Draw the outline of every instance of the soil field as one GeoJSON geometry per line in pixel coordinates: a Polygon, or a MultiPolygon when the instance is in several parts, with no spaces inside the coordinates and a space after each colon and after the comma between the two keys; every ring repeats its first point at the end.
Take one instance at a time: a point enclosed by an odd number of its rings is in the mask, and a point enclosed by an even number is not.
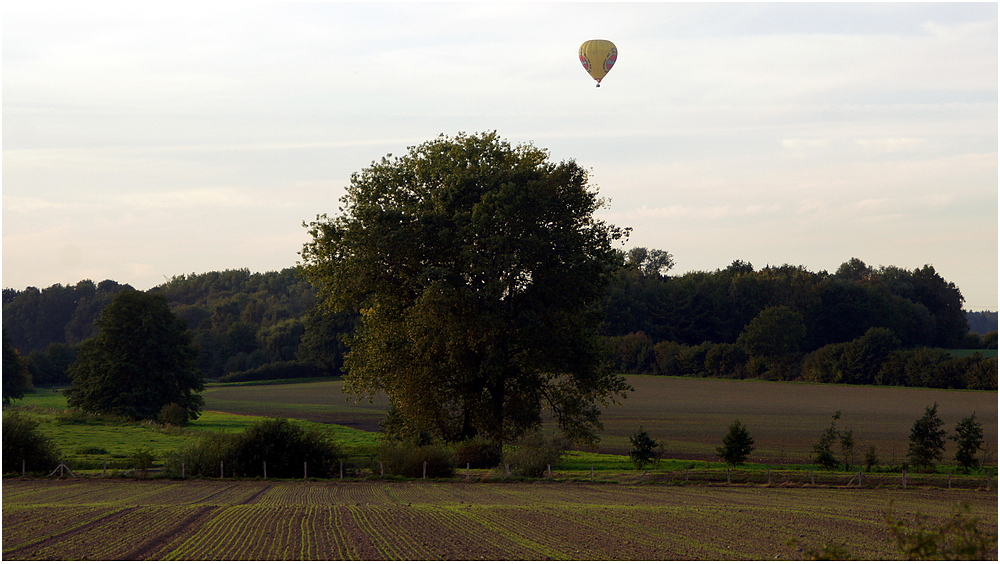
{"type": "Polygon", "coordinates": [[[831,543],[843,546],[852,557],[864,559],[898,558],[883,517],[891,506],[894,517],[911,517],[917,512],[941,520],[955,513],[958,503],[966,503],[993,536],[997,528],[997,495],[991,491],[924,489],[885,489],[728,487],[558,483],[316,482],[209,481],[3,480],[3,559],[53,560],[476,560],[680,560],[802,559],[806,551],[831,543]]]}
{"type": "MultiPolygon", "coordinates": [[[[870,444],[875,446],[882,464],[897,466],[905,460],[911,426],[934,402],[949,434],[960,419],[974,412],[983,425],[989,464],[996,464],[998,427],[997,392],[863,386],[643,376],[629,376],[629,383],[636,389],[619,405],[605,408],[601,419],[605,426],[598,451],[604,454],[627,454],[630,448],[629,438],[641,424],[650,436],[666,445],[666,458],[705,460],[717,460],[715,452],[732,421],[738,417],[755,439],[757,449],[749,462],[778,463],[810,463],[813,455],[812,447],[837,411],[843,412],[837,426],[840,431],[853,430],[858,462],[870,444]]],[[[204,393],[206,409],[241,414],[289,417],[328,423],[334,423],[376,432],[389,404],[383,395],[371,403],[364,399],[357,403],[342,393],[342,380],[297,384],[209,387],[204,393]]],[[[954,444],[949,442],[944,458],[946,464],[954,455],[954,444]]]]}

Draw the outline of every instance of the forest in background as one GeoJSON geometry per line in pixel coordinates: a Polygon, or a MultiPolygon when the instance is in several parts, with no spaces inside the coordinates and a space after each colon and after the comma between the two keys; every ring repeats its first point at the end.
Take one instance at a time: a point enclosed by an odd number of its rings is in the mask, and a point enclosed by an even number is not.
{"type": "MultiPolygon", "coordinates": [[[[724,269],[669,276],[669,254],[642,250],[625,255],[626,266],[599,308],[609,363],[623,372],[655,374],[694,374],[717,377],[760,377],[785,380],[852,381],[851,372],[871,373],[858,382],[996,390],[996,358],[955,359],[938,349],[996,349],[997,312],[964,312],[960,290],[928,266],[912,270],[895,267],[869,267],[856,258],[844,263],[836,272],[811,272],[800,265],[756,268],[739,260],[724,269]],[[801,338],[778,352],[760,348],[745,335],[755,320],[778,310],[790,312],[801,338]],[[891,359],[898,367],[878,381],[879,369],[891,359]],[[977,374],[975,384],[957,373],[977,374]],[[868,354],[864,365],[854,358],[868,354]]],[[[240,381],[338,375],[345,350],[342,338],[352,330],[355,316],[348,312],[318,312],[314,288],[292,267],[277,272],[253,273],[246,269],[177,276],[148,291],[166,296],[175,315],[185,320],[199,352],[199,368],[209,381],[240,381]]],[[[3,332],[25,359],[35,386],[67,384],[66,370],[79,343],[95,334],[94,320],[124,285],[109,279],[96,284],[85,279],[74,286],[54,285],[44,289],[3,289],[3,332]]]]}

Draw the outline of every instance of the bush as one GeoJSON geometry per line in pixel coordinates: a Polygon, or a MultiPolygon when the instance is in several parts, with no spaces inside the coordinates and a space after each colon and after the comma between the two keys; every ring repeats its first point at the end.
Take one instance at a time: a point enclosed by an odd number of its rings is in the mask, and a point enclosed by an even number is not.
{"type": "Polygon", "coordinates": [[[217,380],[224,383],[307,378],[314,378],[330,376],[330,372],[310,362],[296,361],[285,361],[267,364],[248,370],[230,372],[217,380]]]}
{"type": "Polygon", "coordinates": [[[653,439],[648,434],[644,429],[640,426],[638,431],[629,439],[633,447],[629,453],[629,457],[637,469],[641,469],[644,465],[653,463],[657,456],[657,449],[660,445],[653,439]]]}
{"type": "Polygon", "coordinates": [[[824,383],[839,383],[844,381],[843,368],[843,363],[842,359],[847,346],[845,342],[826,345],[806,355],[803,360],[801,378],[806,381],[824,383]]]}
{"type": "Polygon", "coordinates": [[[205,435],[196,446],[172,454],[167,460],[167,469],[174,474],[180,474],[182,460],[188,475],[211,477],[219,476],[224,468],[224,476],[247,477],[262,477],[267,462],[267,478],[295,478],[304,476],[303,462],[307,465],[309,477],[335,477],[339,471],[339,462],[342,457],[340,450],[335,444],[319,431],[307,431],[285,419],[268,419],[257,423],[239,434],[215,433],[205,435]]]}
{"type": "Polygon", "coordinates": [[[220,476],[220,463],[224,463],[226,468],[231,467],[231,449],[237,437],[234,433],[207,433],[203,435],[197,444],[169,454],[165,466],[165,470],[175,475],[181,475],[183,462],[183,469],[187,476],[216,477],[220,476]]]}
{"type": "Polygon", "coordinates": [[[746,365],[749,357],[743,349],[734,344],[713,344],[706,351],[704,364],[705,368],[710,376],[725,377],[731,376],[739,379],[746,378],[746,365]]]}
{"type": "Polygon", "coordinates": [[[22,460],[26,470],[36,474],[44,474],[49,472],[59,464],[60,455],[52,440],[37,431],[38,422],[15,412],[3,413],[2,426],[2,447],[3,455],[2,463],[4,472],[19,472],[22,467],[22,460]]]}
{"type": "Polygon", "coordinates": [[[236,437],[230,451],[232,473],[236,476],[254,477],[264,475],[264,463],[267,462],[267,476],[277,478],[293,478],[303,476],[303,462],[307,465],[308,475],[318,477],[333,477],[338,475],[341,452],[326,436],[315,430],[307,431],[285,419],[268,419],[255,424],[236,437]]]}
{"type": "Polygon", "coordinates": [[[557,463],[562,457],[568,446],[564,440],[557,437],[547,440],[539,432],[524,437],[504,452],[504,462],[508,464],[513,475],[527,477],[543,477],[548,469],[549,465],[557,463]]]}
{"type": "Polygon", "coordinates": [[[160,424],[179,426],[183,426],[187,424],[189,416],[188,411],[177,403],[172,403],[163,407],[160,411],[157,420],[160,424]]]}
{"type": "Polygon", "coordinates": [[[495,467],[502,463],[502,447],[492,442],[482,439],[477,439],[468,440],[454,445],[454,464],[459,467],[463,467],[467,465],[472,468],[482,469],[495,467]]]}
{"type": "Polygon", "coordinates": [[[148,471],[153,463],[153,454],[147,449],[139,449],[131,454],[129,458],[129,463],[130,467],[135,469],[139,474],[141,478],[145,479],[148,475],[148,471]]]}
{"type": "Polygon", "coordinates": [[[424,474],[424,466],[426,462],[426,476],[430,478],[449,477],[454,474],[454,470],[451,453],[445,447],[436,444],[418,445],[411,443],[386,441],[378,447],[376,466],[381,461],[386,474],[415,478],[422,478],[424,474]]]}

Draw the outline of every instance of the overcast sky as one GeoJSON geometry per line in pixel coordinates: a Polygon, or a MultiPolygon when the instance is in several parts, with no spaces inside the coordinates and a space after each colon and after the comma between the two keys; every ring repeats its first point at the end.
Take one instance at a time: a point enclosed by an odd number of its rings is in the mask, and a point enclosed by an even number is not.
{"type": "Polygon", "coordinates": [[[111,279],[145,290],[175,275],[239,268],[268,272],[295,265],[307,234],[301,223],[336,211],[350,176],[381,157],[445,134],[494,130],[514,144],[529,142],[549,150],[553,160],[573,159],[592,171],[592,182],[610,202],[600,217],[634,230],[627,245],[667,249],[676,259],[675,273],[724,268],[737,259],[758,267],[788,263],[831,272],[850,258],[911,269],[930,264],[962,290],[968,310],[997,309],[998,287],[998,39],[997,4],[677,4],[673,3],[381,4],[89,3],[17,3],[3,12],[3,287],[19,288],[111,279]],[[577,60],[581,42],[609,38],[620,50],[616,66],[598,88],[577,60]]]}

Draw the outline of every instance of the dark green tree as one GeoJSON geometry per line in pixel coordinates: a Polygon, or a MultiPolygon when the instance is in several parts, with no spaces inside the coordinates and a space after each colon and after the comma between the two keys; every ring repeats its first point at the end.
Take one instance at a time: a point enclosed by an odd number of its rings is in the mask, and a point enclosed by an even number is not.
{"type": "Polygon", "coordinates": [[[205,388],[195,363],[197,354],[190,344],[190,337],[185,331],[184,322],[172,314],[164,297],[128,289],[121,291],[103,311],[97,322],[100,331],[95,337],[81,344],[77,359],[68,369],[73,381],[72,387],[66,390],[68,405],[92,412],[109,413],[135,419],[155,419],[164,406],[175,403],[187,410],[190,419],[197,419],[204,402],[198,393],[205,388]]]}
{"type": "Polygon", "coordinates": [[[25,362],[8,337],[6,331],[3,331],[2,340],[3,354],[2,377],[2,405],[9,405],[12,400],[22,398],[26,392],[31,389],[31,379],[25,362]]]}
{"type": "Polygon", "coordinates": [[[834,453],[834,445],[840,436],[836,428],[836,421],[840,419],[841,415],[840,410],[832,416],[831,424],[823,433],[820,437],[817,443],[813,444],[814,459],[814,463],[818,464],[827,469],[833,469],[839,466],[839,462],[834,453]]]}
{"type": "Polygon", "coordinates": [[[981,464],[977,455],[983,448],[984,437],[982,425],[976,418],[975,411],[970,416],[963,418],[955,428],[955,434],[949,437],[957,442],[957,450],[955,459],[966,473],[971,469],[978,468],[981,464]]]}
{"type": "Polygon", "coordinates": [[[745,427],[737,418],[730,426],[728,432],[723,439],[723,445],[716,449],[719,457],[726,462],[734,467],[744,464],[749,456],[755,449],[754,440],[745,427]]]}
{"type": "Polygon", "coordinates": [[[432,430],[444,440],[457,441],[481,435],[499,445],[537,427],[546,408],[569,437],[595,441],[601,406],[630,389],[623,378],[602,367],[596,330],[599,320],[594,307],[623,262],[613,243],[626,237],[626,231],[593,218],[604,203],[590,187],[586,170],[572,161],[550,164],[547,152],[529,144],[513,147],[494,133],[439,138],[409,149],[404,157],[386,158],[353,175],[338,217],[321,216],[307,226],[313,240],[304,245],[302,266],[327,311],[356,310],[361,317],[345,360],[348,391],[364,396],[383,389],[398,410],[402,422],[416,430],[432,430]]]}
{"type": "Polygon", "coordinates": [[[915,421],[911,429],[908,457],[910,462],[913,466],[932,470],[936,462],[942,459],[945,446],[946,432],[943,428],[943,422],[937,414],[937,401],[931,406],[926,407],[924,416],[915,421]]]}
{"type": "Polygon", "coordinates": [[[633,448],[629,451],[629,457],[637,469],[641,469],[647,464],[653,463],[656,458],[656,449],[660,446],[658,442],[651,438],[645,430],[640,426],[637,432],[629,438],[633,448]]]}
{"type": "Polygon", "coordinates": [[[736,342],[751,356],[768,357],[777,357],[799,351],[805,338],[805,327],[802,315],[787,306],[778,306],[765,309],[746,326],[736,342]]]}

